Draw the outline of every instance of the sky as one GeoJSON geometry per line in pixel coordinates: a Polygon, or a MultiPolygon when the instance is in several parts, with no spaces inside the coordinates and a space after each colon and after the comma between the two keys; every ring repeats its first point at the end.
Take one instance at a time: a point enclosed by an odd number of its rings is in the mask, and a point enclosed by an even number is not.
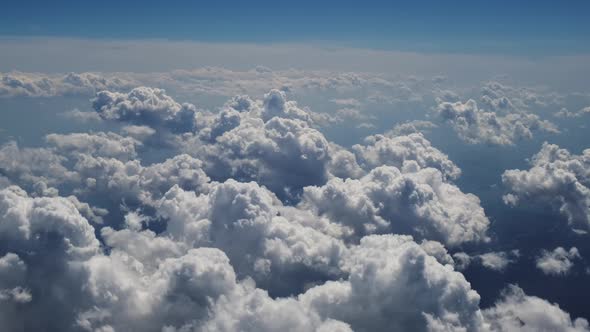
{"type": "Polygon", "coordinates": [[[0,13],[0,331],[152,331],[156,332],[311,331],[471,331],[494,332],[533,331],[590,332],[590,133],[590,6],[587,1],[415,1],[411,2],[377,1],[216,1],[4,1],[0,13]]]}
{"type": "Polygon", "coordinates": [[[479,1],[294,1],[290,2],[270,1],[108,1],[96,2],[55,1],[5,1],[1,15],[0,34],[11,36],[59,36],[91,38],[135,39],[139,38],[223,42],[269,43],[299,42],[332,43],[345,46],[413,51],[463,53],[494,53],[539,56],[550,54],[577,54],[589,51],[590,24],[587,19],[590,6],[587,1],[571,1],[557,6],[554,1],[496,1],[492,3],[479,1]]]}

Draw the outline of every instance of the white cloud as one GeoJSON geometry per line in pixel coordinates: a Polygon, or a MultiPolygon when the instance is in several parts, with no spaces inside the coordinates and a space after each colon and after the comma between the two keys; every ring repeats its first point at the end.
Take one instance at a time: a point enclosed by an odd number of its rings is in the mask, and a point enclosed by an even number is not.
{"type": "Polygon", "coordinates": [[[98,122],[102,121],[101,117],[96,112],[90,111],[82,111],[78,109],[75,109],[68,111],[58,114],[65,118],[73,120],[81,123],[85,123],[98,122]]]}
{"type": "Polygon", "coordinates": [[[444,121],[450,123],[460,138],[468,143],[473,144],[485,143],[497,145],[513,145],[518,141],[524,139],[532,139],[534,131],[539,130],[554,133],[558,132],[557,127],[546,120],[542,120],[535,114],[513,112],[503,115],[493,112],[488,112],[479,108],[474,100],[471,99],[464,103],[459,101],[454,103],[446,102],[439,103],[436,110],[437,115],[444,121]]]}
{"type": "Polygon", "coordinates": [[[470,194],[465,194],[455,185],[445,182],[443,174],[439,170],[432,168],[421,169],[415,161],[404,162],[403,170],[390,166],[382,166],[374,169],[360,179],[331,179],[325,186],[305,188],[300,208],[309,209],[320,215],[324,215],[333,220],[354,229],[357,236],[374,233],[391,233],[411,234],[419,238],[438,240],[450,246],[466,242],[488,241],[486,233],[489,223],[477,197],[470,194]]]}
{"type": "Polygon", "coordinates": [[[429,121],[419,120],[412,120],[414,121],[409,121],[395,125],[391,132],[394,136],[404,135],[408,135],[413,133],[428,132],[430,129],[437,128],[437,125],[429,121]]]}
{"type": "Polygon", "coordinates": [[[338,273],[338,262],[345,248],[341,240],[331,236],[339,236],[342,232],[337,225],[327,223],[314,216],[295,209],[286,207],[270,192],[254,183],[240,183],[233,180],[229,180],[224,183],[213,183],[208,194],[199,195],[174,187],[161,199],[157,212],[167,219],[167,234],[174,239],[188,246],[212,246],[222,249],[230,258],[232,264],[240,276],[248,275],[278,291],[296,289],[301,281],[289,280],[289,276],[277,277],[282,273],[299,273],[301,278],[305,278],[305,272],[331,276],[338,273]]]}
{"type": "Polygon", "coordinates": [[[16,96],[39,97],[47,97],[82,94],[83,95],[90,95],[102,90],[118,90],[127,89],[137,84],[128,78],[122,78],[121,75],[105,77],[99,74],[91,73],[70,73],[63,75],[52,75],[35,73],[11,72],[9,73],[0,73],[0,97],[12,97],[16,96]]]}
{"type": "Polygon", "coordinates": [[[73,154],[88,154],[101,157],[114,158],[121,160],[129,160],[137,157],[136,149],[141,146],[141,143],[133,138],[125,137],[112,133],[99,132],[90,134],[84,133],[76,133],[63,135],[59,134],[50,134],[45,137],[46,142],[51,146],[56,148],[59,153],[64,155],[73,154]]]}
{"type": "Polygon", "coordinates": [[[478,257],[481,262],[482,266],[494,270],[498,271],[502,271],[506,269],[506,268],[510,263],[514,263],[519,256],[518,250],[508,252],[492,252],[479,255],[478,257]]]}
{"type": "Polygon", "coordinates": [[[127,121],[139,125],[147,125],[153,127],[164,127],[171,131],[180,133],[194,130],[196,125],[195,113],[196,109],[194,105],[190,104],[179,104],[166,94],[164,90],[144,87],[139,87],[132,90],[128,93],[122,93],[106,91],[102,91],[98,92],[93,100],[93,107],[104,120],[127,121]]]}
{"type": "Polygon", "coordinates": [[[364,145],[357,144],[352,147],[357,159],[362,167],[369,170],[382,165],[394,166],[401,169],[407,161],[413,161],[417,163],[419,167],[423,168],[430,167],[438,169],[447,179],[457,179],[460,175],[461,171],[444,153],[432,146],[430,142],[420,133],[413,133],[406,136],[380,135],[375,135],[365,138],[364,145]]]}
{"type": "Polygon", "coordinates": [[[542,250],[541,254],[536,260],[536,266],[544,273],[550,275],[567,275],[570,271],[574,264],[573,261],[576,259],[580,259],[581,257],[577,248],[573,247],[566,251],[563,247],[558,247],[551,251],[542,250]]]}
{"type": "Polygon", "coordinates": [[[321,316],[335,318],[351,324],[353,329],[364,331],[399,330],[416,330],[425,329],[427,317],[450,325],[455,329],[477,330],[483,323],[481,314],[478,307],[479,295],[471,289],[469,284],[460,273],[453,271],[452,266],[439,264],[436,259],[426,254],[423,249],[408,237],[400,236],[383,235],[364,237],[359,246],[352,248],[349,256],[345,259],[343,268],[351,273],[348,280],[329,282],[311,289],[301,296],[300,299],[319,312],[321,316]]]}
{"type": "Polygon", "coordinates": [[[15,141],[4,144],[0,149],[0,169],[3,175],[9,178],[13,182],[23,183],[31,186],[38,182],[43,182],[49,185],[53,185],[70,181],[78,181],[79,179],[76,173],[66,168],[63,164],[66,158],[56,154],[50,148],[20,148],[15,141]]]}
{"type": "Polygon", "coordinates": [[[573,228],[580,228],[587,231],[590,227],[590,158],[590,149],[585,149],[581,155],[573,155],[567,150],[553,144],[544,143],[540,151],[531,158],[531,168],[527,170],[508,170],[503,173],[502,178],[503,183],[510,192],[504,196],[504,201],[511,206],[523,203],[539,203],[554,204],[559,208],[559,212],[566,217],[573,228]]]}
{"type": "Polygon", "coordinates": [[[504,251],[494,252],[490,252],[471,256],[463,252],[459,252],[452,255],[453,258],[456,263],[455,265],[458,270],[464,270],[471,264],[475,262],[479,263],[484,267],[495,271],[502,272],[506,269],[508,265],[516,262],[520,256],[520,251],[515,249],[509,252],[504,251]]]}
{"type": "Polygon", "coordinates": [[[552,304],[545,300],[534,296],[527,296],[522,289],[514,285],[507,288],[504,292],[501,299],[492,307],[483,311],[484,316],[491,324],[491,331],[552,331],[575,332],[590,331],[589,325],[587,320],[582,318],[572,319],[568,313],[560,309],[558,305],[552,304]]]}
{"type": "Polygon", "coordinates": [[[590,106],[580,109],[579,111],[573,112],[572,112],[565,108],[559,109],[561,110],[554,114],[556,117],[569,118],[578,118],[590,113],[590,106]]]}

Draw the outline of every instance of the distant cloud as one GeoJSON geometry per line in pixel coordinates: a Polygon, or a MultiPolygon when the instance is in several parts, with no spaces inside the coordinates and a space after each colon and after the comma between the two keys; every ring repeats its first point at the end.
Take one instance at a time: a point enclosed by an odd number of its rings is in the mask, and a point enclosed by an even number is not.
{"type": "Polygon", "coordinates": [[[419,120],[408,121],[400,124],[395,125],[392,131],[392,135],[407,135],[412,133],[427,132],[432,129],[437,127],[437,125],[429,121],[419,120]]]}
{"type": "Polygon", "coordinates": [[[366,137],[363,144],[356,144],[352,148],[360,165],[368,170],[381,165],[387,165],[396,167],[402,169],[406,161],[413,161],[417,163],[420,168],[424,168],[431,167],[440,170],[445,178],[452,179],[456,179],[461,175],[461,170],[444,153],[437,149],[420,133],[413,133],[397,136],[395,132],[383,135],[375,135],[366,137]]]}
{"type": "Polygon", "coordinates": [[[556,117],[565,118],[577,118],[590,114],[590,106],[588,107],[583,108],[576,112],[572,112],[565,108],[563,108],[555,114],[556,117]]]}
{"type": "Polygon", "coordinates": [[[81,111],[77,109],[72,109],[74,110],[67,111],[59,114],[62,116],[68,119],[83,123],[99,122],[103,120],[101,118],[96,112],[86,111],[81,111]]]}
{"type": "Polygon", "coordinates": [[[139,87],[132,90],[128,93],[121,93],[106,91],[99,91],[93,101],[93,107],[102,119],[129,122],[138,125],[146,125],[154,127],[164,127],[173,132],[185,132],[194,130],[196,125],[195,113],[196,109],[194,105],[190,104],[179,104],[166,94],[164,90],[144,87],[139,87]]]}
{"type": "Polygon", "coordinates": [[[454,102],[456,103],[444,102],[438,104],[436,111],[437,115],[444,121],[449,122],[460,138],[470,144],[479,144],[484,143],[498,145],[513,145],[518,141],[524,139],[532,139],[534,131],[539,130],[554,133],[558,132],[557,127],[549,121],[540,119],[537,115],[524,113],[509,113],[505,115],[500,115],[494,112],[488,112],[478,108],[477,103],[471,99],[466,102],[454,102]]]}
{"type": "Polygon", "coordinates": [[[110,89],[117,90],[127,89],[137,84],[133,80],[110,75],[106,77],[93,73],[70,73],[63,75],[54,75],[35,73],[10,72],[12,73],[0,73],[0,97],[12,97],[16,96],[37,97],[48,97],[68,95],[91,95],[98,91],[110,89]]]}

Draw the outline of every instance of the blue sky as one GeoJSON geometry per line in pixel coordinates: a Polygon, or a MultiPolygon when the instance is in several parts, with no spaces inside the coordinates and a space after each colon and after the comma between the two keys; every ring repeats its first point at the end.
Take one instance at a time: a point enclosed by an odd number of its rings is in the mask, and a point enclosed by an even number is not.
{"type": "Polygon", "coordinates": [[[430,52],[544,55],[586,53],[590,48],[588,41],[590,36],[590,1],[493,1],[414,1],[410,2],[380,1],[227,1],[108,1],[5,1],[0,16],[0,36],[50,36],[92,38],[140,39],[147,38],[217,42],[250,42],[263,43],[286,42],[311,42],[345,46],[430,52]]]}

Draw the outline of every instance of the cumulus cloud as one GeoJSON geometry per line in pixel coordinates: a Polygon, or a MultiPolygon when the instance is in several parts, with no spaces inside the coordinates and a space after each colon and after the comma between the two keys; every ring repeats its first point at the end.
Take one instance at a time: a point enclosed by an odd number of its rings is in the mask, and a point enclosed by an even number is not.
{"type": "Polygon", "coordinates": [[[527,112],[546,107],[554,107],[560,103],[562,98],[559,94],[553,91],[549,91],[545,88],[539,87],[516,87],[496,81],[489,81],[481,89],[481,101],[486,107],[495,112],[505,112],[503,113],[518,111],[523,112],[527,112]]]}
{"type": "MultiPolygon", "coordinates": [[[[244,97],[234,99],[218,114],[203,117],[203,128],[194,136],[180,143],[182,150],[203,160],[206,171],[213,179],[220,180],[234,178],[244,181],[254,180],[268,187],[283,198],[294,198],[305,185],[323,184],[330,176],[331,165],[342,157],[342,149],[335,144],[329,142],[321,132],[312,126],[314,122],[310,112],[299,108],[296,103],[286,100],[283,91],[271,90],[260,103],[244,97]]],[[[358,167],[352,157],[347,159],[353,164],[347,169],[354,170],[358,167]]]]}
{"type": "Polygon", "coordinates": [[[449,326],[453,329],[478,330],[484,323],[478,306],[479,296],[460,273],[454,271],[450,265],[442,265],[429,255],[408,236],[377,235],[362,238],[359,246],[352,248],[350,254],[345,260],[343,268],[351,273],[348,280],[328,282],[323,285],[315,287],[300,296],[301,300],[313,307],[323,316],[336,318],[350,324],[354,330],[364,331],[399,330],[418,330],[425,329],[427,323],[432,321],[449,326]],[[418,295],[427,293],[432,295],[425,297],[418,295]]]}
{"type": "Polygon", "coordinates": [[[289,276],[277,278],[281,273],[289,272],[298,275],[304,280],[306,274],[330,276],[337,275],[339,258],[345,250],[344,244],[338,238],[343,232],[338,225],[328,223],[310,214],[283,206],[274,194],[254,183],[240,183],[229,179],[226,183],[214,184],[208,194],[196,196],[194,192],[187,192],[175,186],[162,199],[158,208],[159,213],[168,220],[167,233],[173,238],[183,242],[190,246],[213,246],[222,249],[230,258],[234,267],[240,276],[251,276],[260,283],[267,284],[271,291],[292,293],[291,285],[298,284],[293,280],[288,280],[289,276]]]}
{"type": "Polygon", "coordinates": [[[555,115],[556,117],[567,118],[578,118],[588,114],[590,114],[590,106],[586,107],[574,112],[568,110],[568,109],[564,108],[560,109],[555,115]]]}
{"type": "Polygon", "coordinates": [[[492,111],[487,111],[480,109],[475,101],[471,99],[466,102],[445,102],[439,103],[436,109],[437,115],[443,120],[451,124],[455,131],[461,139],[471,144],[477,144],[484,143],[496,145],[513,145],[518,141],[524,139],[531,139],[533,136],[533,132],[539,130],[554,133],[558,132],[557,127],[547,120],[541,120],[537,115],[523,112],[514,112],[503,115],[492,111]]]}
{"type": "Polygon", "coordinates": [[[91,156],[92,155],[81,155],[75,164],[74,169],[81,179],[85,179],[74,192],[85,197],[89,195],[107,195],[106,199],[119,203],[124,200],[130,203],[141,203],[150,205],[159,198],[172,186],[176,184],[183,188],[199,192],[205,190],[209,179],[202,169],[202,162],[183,153],[160,163],[144,166],[137,160],[123,162],[117,159],[91,156]]]}
{"type": "Polygon", "coordinates": [[[513,205],[530,202],[551,204],[557,208],[561,214],[565,216],[572,227],[586,230],[590,229],[590,149],[585,149],[581,155],[573,155],[567,150],[553,144],[544,143],[539,152],[532,157],[530,170],[508,170],[503,173],[502,178],[503,183],[510,192],[503,197],[506,204],[513,205]]]}
{"type": "Polygon", "coordinates": [[[49,185],[53,185],[69,181],[78,181],[77,174],[64,166],[66,157],[55,154],[50,148],[20,148],[16,142],[12,141],[5,144],[0,148],[0,166],[1,174],[8,178],[13,182],[17,182],[26,184],[30,186],[38,182],[43,182],[49,185]]]}
{"type": "Polygon", "coordinates": [[[145,125],[158,128],[166,128],[171,131],[180,133],[194,130],[196,125],[195,113],[196,109],[194,105],[186,103],[181,105],[165,94],[165,90],[143,87],[139,87],[132,90],[128,93],[122,93],[107,91],[102,91],[98,92],[93,100],[93,107],[100,117],[106,120],[123,121],[129,122],[139,125],[145,125]]]}
{"type": "Polygon", "coordinates": [[[415,161],[405,163],[402,170],[392,166],[381,166],[374,169],[362,178],[345,180],[338,178],[331,179],[326,185],[319,187],[306,187],[299,207],[309,209],[352,228],[357,236],[374,233],[386,233],[390,232],[415,235],[416,237],[437,240],[450,245],[457,245],[464,242],[476,242],[489,240],[486,234],[489,222],[476,196],[461,192],[459,188],[452,184],[444,181],[444,176],[439,170],[432,168],[421,169],[415,161]]]}
{"type": "Polygon", "coordinates": [[[136,149],[142,144],[133,138],[125,137],[112,133],[99,132],[90,134],[84,133],[78,133],[62,135],[58,134],[50,134],[45,137],[46,142],[60,153],[65,155],[72,154],[87,154],[104,157],[115,158],[121,160],[129,160],[137,157],[136,149]]]}
{"type": "Polygon", "coordinates": [[[573,247],[567,250],[562,247],[558,247],[552,251],[543,250],[540,255],[536,260],[536,266],[544,273],[550,275],[565,275],[569,273],[574,264],[573,261],[581,257],[577,248],[573,247]]]}
{"type": "Polygon", "coordinates": [[[522,289],[517,286],[512,285],[504,291],[500,300],[492,307],[483,311],[484,316],[491,324],[491,331],[559,331],[576,332],[589,331],[590,329],[587,319],[577,318],[573,320],[568,313],[564,311],[557,305],[537,297],[533,296],[527,296],[522,289]]]}
{"type": "Polygon", "coordinates": [[[430,121],[418,120],[412,120],[414,121],[409,121],[399,124],[395,125],[391,132],[392,134],[397,136],[400,135],[406,135],[414,133],[427,132],[431,129],[435,128],[438,126],[430,121]]]}
{"type": "Polygon", "coordinates": [[[415,133],[404,136],[384,135],[375,135],[365,138],[364,145],[357,144],[352,147],[354,153],[361,166],[369,170],[382,165],[394,166],[401,169],[406,161],[414,161],[422,168],[430,167],[438,169],[446,178],[455,179],[460,176],[460,170],[444,153],[432,146],[430,142],[421,133],[415,133]]]}
{"type": "Polygon", "coordinates": [[[515,263],[520,256],[519,250],[515,250],[510,251],[490,252],[471,256],[463,252],[459,252],[452,255],[455,265],[458,270],[464,270],[471,264],[475,262],[486,268],[499,272],[503,272],[507,268],[509,264],[515,263]]]}
{"type": "Polygon", "coordinates": [[[67,111],[59,114],[59,115],[64,117],[65,118],[73,120],[77,122],[84,123],[98,122],[102,121],[101,117],[95,112],[91,111],[82,111],[78,109],[72,109],[74,110],[67,111]]]}
{"type": "Polygon", "coordinates": [[[136,207],[140,205],[152,205],[175,183],[186,190],[205,191],[210,178],[202,171],[202,162],[185,154],[179,154],[162,162],[144,166],[136,157],[136,147],[142,144],[137,140],[111,133],[86,134],[49,135],[45,138],[50,148],[20,148],[14,143],[9,143],[0,149],[0,167],[13,184],[17,184],[39,196],[73,195],[72,199],[81,212],[90,220],[101,223],[106,212],[100,208],[86,203],[102,205],[111,211],[120,209],[120,204],[136,207]]]}

